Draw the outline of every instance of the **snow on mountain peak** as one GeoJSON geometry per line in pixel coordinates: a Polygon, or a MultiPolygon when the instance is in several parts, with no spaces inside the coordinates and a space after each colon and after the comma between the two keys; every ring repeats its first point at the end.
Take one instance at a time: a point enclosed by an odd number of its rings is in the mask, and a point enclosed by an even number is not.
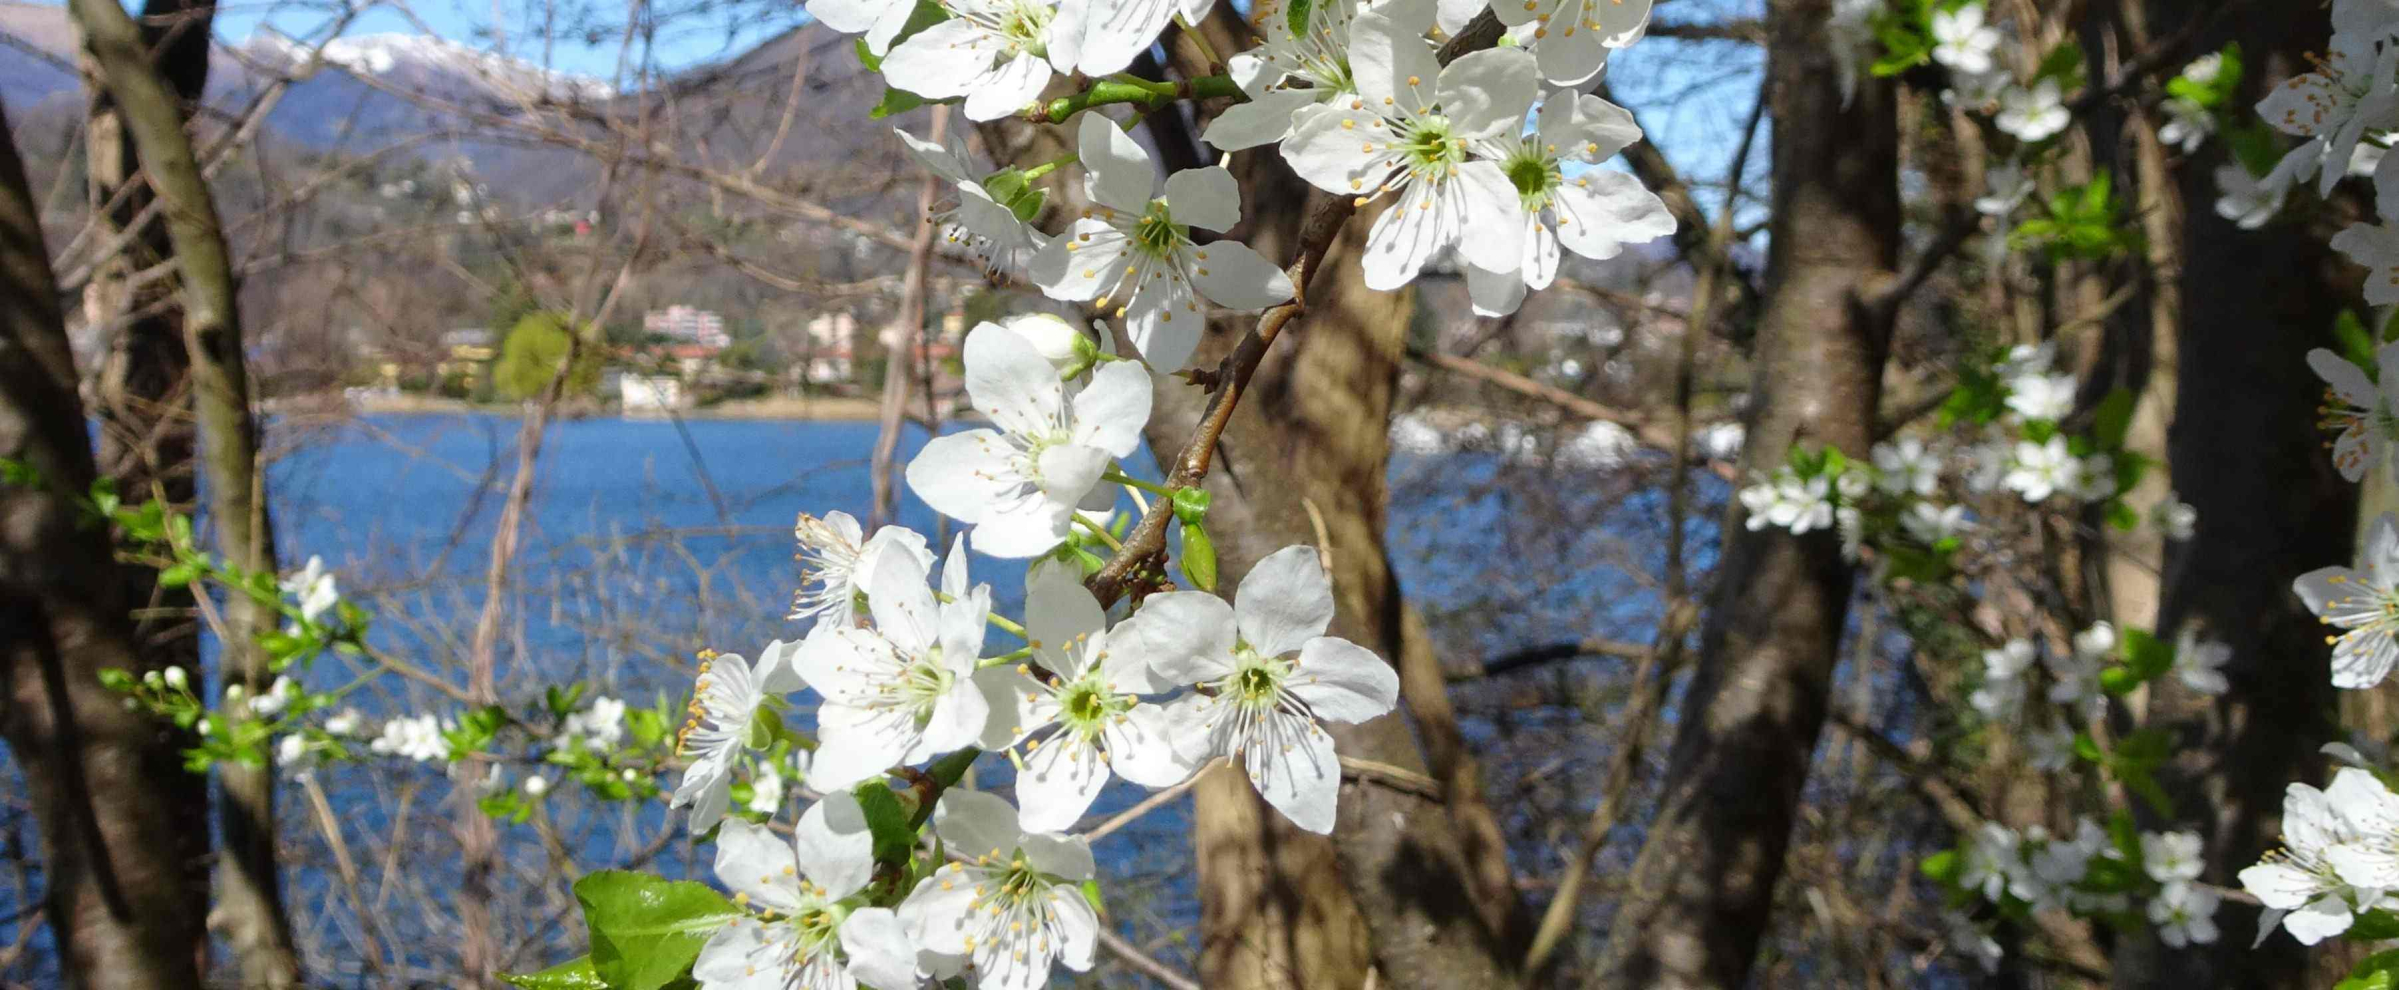
{"type": "MultiPolygon", "coordinates": [[[[490,88],[548,95],[557,98],[603,99],[616,95],[612,86],[594,78],[549,70],[529,62],[424,34],[380,33],[337,38],[322,46],[322,62],[359,75],[385,76],[407,68],[463,76],[490,88]]],[[[311,48],[270,30],[259,30],[243,46],[258,57],[280,62],[297,69],[310,58],[311,48]]]]}

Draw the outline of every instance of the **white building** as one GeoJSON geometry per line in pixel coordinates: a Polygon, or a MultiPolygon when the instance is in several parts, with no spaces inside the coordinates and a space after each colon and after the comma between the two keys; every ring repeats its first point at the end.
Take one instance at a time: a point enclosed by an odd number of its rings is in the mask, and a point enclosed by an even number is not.
{"type": "Polygon", "coordinates": [[[630,415],[655,414],[686,407],[687,403],[681,380],[672,376],[646,376],[627,374],[620,377],[618,386],[623,413],[630,415]]]}
{"type": "Polygon", "coordinates": [[[857,329],[857,320],[848,312],[818,314],[805,326],[811,345],[805,373],[807,382],[814,384],[841,383],[851,381],[854,370],[852,345],[857,329]]]}
{"type": "Polygon", "coordinates": [[[717,313],[676,304],[664,310],[653,310],[644,315],[644,328],[646,332],[679,341],[719,349],[729,346],[731,341],[724,328],[723,318],[717,313]]]}

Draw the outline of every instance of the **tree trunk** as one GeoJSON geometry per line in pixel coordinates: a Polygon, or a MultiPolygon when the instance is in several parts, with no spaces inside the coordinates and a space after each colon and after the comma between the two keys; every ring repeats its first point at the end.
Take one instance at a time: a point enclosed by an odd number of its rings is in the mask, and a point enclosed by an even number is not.
{"type": "MultiPolygon", "coordinates": [[[[134,231],[133,224],[156,200],[140,174],[138,159],[123,120],[95,62],[87,56],[79,63],[90,99],[84,140],[87,200],[101,237],[124,247],[97,261],[83,293],[84,326],[96,330],[107,345],[93,386],[99,469],[130,502],[159,498],[175,511],[190,512],[195,494],[195,457],[189,374],[190,360],[172,279],[134,288],[133,275],[173,256],[165,226],[155,214],[134,231]]],[[[179,667],[194,677],[201,672],[199,629],[191,587],[160,587],[154,568],[137,564],[119,565],[124,601],[135,607],[133,631],[139,653],[136,673],[179,667]]],[[[178,0],[149,0],[144,7],[143,40],[159,73],[176,96],[178,115],[188,121],[205,88],[213,6],[188,6],[178,0]]],[[[206,904],[210,845],[208,777],[186,772],[160,784],[157,799],[185,823],[178,832],[188,880],[206,904]]],[[[206,960],[205,930],[195,926],[194,955],[206,960]]],[[[176,730],[185,748],[198,741],[189,731],[176,730]]]]}
{"type": "MultiPolygon", "coordinates": [[[[1384,987],[1485,987],[1514,983],[1531,930],[1513,889],[1496,820],[1482,800],[1479,769],[1460,739],[1437,661],[1419,628],[1410,627],[1385,548],[1387,432],[1413,296],[1366,289],[1356,260],[1370,217],[1359,217],[1328,250],[1304,317],[1283,335],[1294,342],[1267,356],[1219,446],[1219,469],[1209,479],[1211,525],[1228,585],[1258,559],[1288,544],[1313,544],[1329,556],[1337,607],[1333,632],[1374,650],[1401,668],[1404,712],[1360,726],[1330,726],[1342,754],[1430,773],[1450,787],[1446,804],[1373,784],[1345,783],[1337,832],[1330,840],[1298,831],[1262,804],[1242,777],[1224,772],[1200,788],[1195,819],[1205,914],[1203,977],[1209,986],[1348,987],[1359,985],[1371,960],[1384,987]]],[[[1292,254],[1310,193],[1275,158],[1247,157],[1238,164],[1254,229],[1232,232],[1272,258],[1292,254]]],[[[1176,450],[1191,434],[1203,397],[1179,378],[1162,378],[1149,437],[1154,450],[1176,450]]],[[[1240,335],[1216,325],[1197,362],[1206,368],[1240,335]]]]}
{"type": "MultiPolygon", "coordinates": [[[[233,566],[249,572],[272,572],[275,564],[258,457],[258,428],[249,403],[234,275],[217,210],[199,167],[176,95],[150,60],[139,25],[113,0],[74,0],[69,8],[122,116],[152,190],[160,199],[180,282],[193,395],[209,479],[207,511],[216,552],[233,566]]],[[[228,763],[219,767],[222,850],[216,871],[217,903],[211,919],[232,942],[244,987],[282,988],[296,984],[298,965],[278,883],[274,829],[274,776],[271,760],[253,766],[228,763]]],[[[224,609],[223,680],[257,696],[272,677],[254,635],[275,625],[275,613],[239,594],[228,596],[224,609]]]]}
{"type": "Polygon", "coordinates": [[[0,484],[0,675],[6,690],[0,728],[26,781],[42,845],[48,917],[68,985],[77,988],[183,988],[200,986],[207,891],[188,880],[183,810],[155,797],[188,781],[173,727],[128,709],[98,678],[103,669],[132,670],[139,661],[106,527],[89,525],[77,503],[95,476],[75,374],[33,198],[4,117],[0,119],[0,296],[12,302],[0,308],[0,455],[39,473],[32,484],[0,484]]]}
{"type": "MultiPolygon", "coordinates": [[[[2330,230],[2304,222],[2298,209],[2258,231],[2241,231],[2209,210],[2193,209],[2186,224],[2181,290],[2186,302],[2180,333],[2180,391],[2168,437],[2174,488],[2199,512],[2196,536],[2168,554],[2160,628],[2168,634],[2187,625],[2233,646],[2229,693],[2212,699],[2164,682],[2153,689],[2152,724],[2173,733],[2180,759],[2166,780],[2184,828],[2196,825],[2206,837],[2206,882],[2233,885],[2235,874],[2277,845],[2283,791],[2290,781],[2324,782],[2320,745],[2338,739],[2324,630],[2290,589],[2299,573],[2350,559],[2358,490],[2333,470],[2316,426],[2323,385],[2304,364],[2305,351],[2324,342],[2339,310],[2354,303],[2356,270],[2327,247],[2330,230]]],[[[2335,976],[2310,972],[2309,953],[2280,933],[2249,949],[2255,910],[2228,903],[2217,917],[2224,934],[2214,945],[2145,953],[2147,965],[2127,967],[2117,986],[2236,986],[2265,989],[2327,986],[2335,976]]],[[[2244,108],[2295,72],[2307,71],[2329,32],[2323,9],[2314,5],[2245,4],[2218,22],[2195,46],[2206,52],[2237,38],[2250,71],[2234,107],[2244,108]]],[[[2228,159],[2220,141],[2182,169],[2182,194],[2193,205],[2215,201],[2214,170],[2228,159]]],[[[2180,4],[2160,0],[2152,6],[2161,32],[2190,16],[2180,4]]]]}
{"type": "MultiPolygon", "coordinates": [[[[1635,866],[1630,893],[1615,917],[1606,954],[1588,985],[1613,988],[1735,988],[1744,985],[1764,933],[1812,752],[1820,733],[1853,581],[1834,534],[1743,529],[1737,507],[1729,520],[1716,596],[1703,627],[1699,665],[1683,705],[1659,807],[1635,866]]],[[[1900,238],[1894,91],[1886,81],[1861,80],[1854,100],[1844,106],[1825,31],[1830,5],[1822,0],[1773,0],[1768,4],[1769,106],[1774,118],[1773,218],[1762,324],[1756,342],[1753,416],[1743,460],[1745,476],[1771,472],[1795,443],[1863,456],[1871,443],[1890,321],[1861,302],[1893,272],[1900,238]]]]}

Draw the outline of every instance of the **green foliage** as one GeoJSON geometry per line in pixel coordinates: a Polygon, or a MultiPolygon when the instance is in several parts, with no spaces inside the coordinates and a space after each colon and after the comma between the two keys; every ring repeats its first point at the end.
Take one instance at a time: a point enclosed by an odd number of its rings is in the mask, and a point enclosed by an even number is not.
{"type": "Polygon", "coordinates": [[[2338,343],[2341,356],[2361,368],[2370,380],[2379,380],[2378,345],[2357,314],[2351,310],[2343,310],[2336,318],[2331,332],[2338,343]]]}
{"type": "MultiPolygon", "coordinates": [[[[530,399],[543,393],[575,347],[564,316],[547,310],[524,315],[507,334],[492,377],[499,394],[508,400],[530,399]]],[[[603,357],[596,344],[598,333],[587,324],[582,328],[583,344],[565,384],[566,395],[589,395],[597,388],[603,357]]]]}
{"type": "Polygon", "coordinates": [[[2399,939],[2399,915],[2387,909],[2378,908],[2358,913],[2350,929],[2343,933],[2343,938],[2348,941],[2371,942],[2399,939]]]}
{"type": "Polygon", "coordinates": [[[585,875],[573,888],[584,914],[591,942],[590,968],[611,990],[659,990],[686,982],[690,965],[713,932],[742,915],[741,911],[709,886],[687,881],[672,881],[628,871],[610,870],[585,875]]]}
{"type": "Polygon", "coordinates": [[[2053,263],[2071,259],[2103,260],[2132,249],[2138,242],[2135,233],[2117,222],[2123,207],[2113,192],[2111,177],[2103,169],[2086,185],[2063,188],[2049,199],[2046,216],[2025,221],[2010,234],[2011,247],[2042,245],[2053,263]]]}
{"type": "Polygon", "coordinates": [[[2057,82],[2061,92],[2071,93],[2083,84],[2084,53],[2078,44],[2069,41],[2049,51],[2044,57],[2035,74],[2035,81],[2050,80],[2057,82]]]}
{"type": "MultiPolygon", "coordinates": [[[[918,0],[909,18],[890,43],[895,46],[924,29],[949,18],[949,14],[940,5],[929,0],[918,0]]],[[[919,107],[928,102],[917,94],[887,86],[881,100],[869,111],[868,118],[878,120],[919,107]]],[[[855,42],[855,51],[863,67],[871,74],[879,74],[883,56],[874,55],[863,37],[855,42]]]]}
{"type": "Polygon", "coordinates": [[[1309,27],[1310,17],[1313,7],[1312,0],[1289,0],[1286,10],[1286,25],[1294,37],[1303,38],[1310,36],[1311,32],[1309,27]]]}
{"type": "Polygon", "coordinates": [[[982,185],[994,201],[1009,208],[1020,222],[1030,222],[1039,215],[1046,202],[1046,191],[1034,188],[1024,171],[1011,167],[994,173],[983,180],[982,185]]]}
{"type": "MultiPolygon", "coordinates": [[[[2399,987],[2399,948],[2376,953],[2360,961],[2345,978],[2334,984],[2333,990],[2392,990],[2399,987]]],[[[2359,940],[2354,926],[2348,938],[2359,940]]],[[[2368,914],[2389,916],[2387,912],[2376,911],[2368,914]]],[[[2361,924],[2367,919],[2360,918],[2361,924]]]]}

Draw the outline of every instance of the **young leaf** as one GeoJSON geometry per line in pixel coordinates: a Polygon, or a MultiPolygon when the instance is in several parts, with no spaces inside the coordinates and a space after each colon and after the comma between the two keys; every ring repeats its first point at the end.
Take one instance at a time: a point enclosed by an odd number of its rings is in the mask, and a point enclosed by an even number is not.
{"type": "Polygon", "coordinates": [[[596,972],[589,956],[583,956],[534,973],[514,974],[501,974],[502,981],[521,990],[609,990],[609,986],[596,972]]]}
{"type": "Polygon", "coordinates": [[[744,913],[706,885],[611,869],[589,874],[573,886],[583,910],[590,935],[592,970],[613,990],[662,990],[682,978],[712,933],[744,913]]]}

